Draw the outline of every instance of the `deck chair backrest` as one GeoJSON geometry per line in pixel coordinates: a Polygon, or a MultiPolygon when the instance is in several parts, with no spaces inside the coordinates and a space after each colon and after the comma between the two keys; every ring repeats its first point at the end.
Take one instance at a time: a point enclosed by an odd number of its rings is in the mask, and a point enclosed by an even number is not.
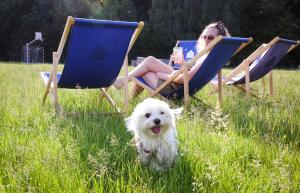
{"type": "MultiPolygon", "coordinates": [[[[235,53],[240,47],[242,43],[248,42],[250,38],[230,37],[223,37],[221,41],[216,45],[214,46],[200,67],[197,72],[189,82],[189,95],[193,95],[199,90],[207,84],[214,77],[235,53]]],[[[184,94],[184,88],[182,87],[180,88],[164,97],[171,98],[182,98],[184,94]]]]}
{"type": "MultiPolygon", "coordinates": [[[[259,57],[251,64],[249,73],[250,81],[251,82],[255,81],[261,78],[267,74],[279,64],[279,63],[286,54],[292,45],[298,44],[297,43],[297,41],[294,41],[280,38],[277,42],[272,45],[261,57],[259,57]],[[252,69],[251,67],[255,62],[255,65],[252,69]]],[[[240,80],[234,82],[234,84],[245,84],[245,76],[244,76],[239,79],[240,80]]]]}
{"type": "Polygon", "coordinates": [[[112,21],[89,19],[75,18],[75,21],[71,28],[71,33],[69,39],[69,44],[64,69],[58,83],[58,87],[63,88],[101,88],[110,86],[114,82],[120,71],[127,52],[129,43],[134,32],[138,25],[138,22],[126,22],[112,21]]]}

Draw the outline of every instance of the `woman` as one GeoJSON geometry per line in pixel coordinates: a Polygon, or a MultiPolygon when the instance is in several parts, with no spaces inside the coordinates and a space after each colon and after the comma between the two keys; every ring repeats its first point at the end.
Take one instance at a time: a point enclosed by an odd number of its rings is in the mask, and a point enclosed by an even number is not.
{"type": "MultiPolygon", "coordinates": [[[[157,88],[174,74],[178,71],[176,70],[157,59],[152,56],[148,56],[144,61],[131,71],[128,75],[129,82],[132,77],[142,77],[149,86],[153,89],[157,88]]],[[[227,29],[222,22],[217,22],[207,25],[198,39],[196,47],[197,51],[198,52],[205,48],[211,41],[219,35],[230,36],[227,29]]],[[[193,77],[207,56],[207,54],[201,57],[196,61],[194,65],[189,68],[188,75],[189,81],[193,77]]],[[[183,84],[183,74],[180,74],[173,80],[171,84],[162,90],[160,93],[169,91],[169,89],[176,89],[176,87],[181,87],[183,84]]],[[[115,81],[113,85],[118,89],[122,88],[124,81],[124,77],[120,77],[115,81]]],[[[133,95],[135,96],[143,90],[138,89],[137,84],[134,87],[133,95]]]]}

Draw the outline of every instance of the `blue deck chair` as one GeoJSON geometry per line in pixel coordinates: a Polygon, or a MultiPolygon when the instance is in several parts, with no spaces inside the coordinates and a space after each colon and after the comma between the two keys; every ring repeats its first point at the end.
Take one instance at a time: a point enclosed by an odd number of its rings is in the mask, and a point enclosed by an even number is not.
{"type": "MultiPolygon", "coordinates": [[[[114,21],[90,19],[76,18],[69,16],[58,48],[57,52],[53,52],[53,67],[51,73],[43,72],[41,74],[46,84],[46,91],[44,95],[43,102],[44,103],[51,88],[53,88],[53,94],[54,104],[57,110],[58,104],[58,94],[57,88],[63,88],[74,89],[78,88],[87,89],[99,89],[102,93],[102,98],[108,99],[109,103],[119,111],[111,97],[107,94],[106,90],[111,86],[117,77],[121,69],[123,64],[126,69],[128,65],[127,61],[128,54],[143,27],[143,23],[114,21]],[[64,67],[62,73],[57,73],[57,67],[65,44],[68,37],[69,36],[68,48],[64,67]]],[[[127,103],[128,96],[125,96],[125,108],[127,103]]]]}
{"type": "MultiPolygon", "coordinates": [[[[273,96],[273,86],[272,71],[285,55],[294,48],[300,44],[300,41],[294,41],[277,37],[276,37],[267,44],[264,44],[261,46],[248,57],[236,68],[226,77],[223,78],[223,84],[230,85],[234,85],[241,89],[241,90],[246,91],[247,95],[252,94],[250,95],[257,96],[256,94],[250,91],[250,82],[252,82],[262,78],[269,73],[270,82],[270,95],[273,96]],[[244,84],[246,86],[240,86],[244,84]]],[[[217,84],[215,78],[211,83],[217,84]]],[[[263,88],[264,86],[264,80],[263,82],[263,88]]]]}
{"type": "MultiPolygon", "coordinates": [[[[132,78],[136,83],[142,87],[150,92],[152,96],[159,94],[161,96],[168,99],[177,99],[184,98],[185,108],[187,108],[189,95],[193,95],[199,90],[207,84],[212,78],[216,76],[221,69],[224,64],[239,50],[244,47],[252,41],[252,38],[226,37],[222,36],[218,36],[203,50],[195,55],[191,60],[186,63],[171,77],[158,88],[154,90],[149,86],[145,84],[145,81],[136,78],[132,78]],[[184,82],[183,86],[171,92],[167,93],[160,93],[161,90],[175,79],[178,75],[184,73],[184,82]],[[188,80],[187,73],[188,73],[187,69],[199,58],[208,52],[208,55],[196,73],[191,80],[188,80]]],[[[219,104],[221,104],[222,99],[219,97],[219,104]]]]}

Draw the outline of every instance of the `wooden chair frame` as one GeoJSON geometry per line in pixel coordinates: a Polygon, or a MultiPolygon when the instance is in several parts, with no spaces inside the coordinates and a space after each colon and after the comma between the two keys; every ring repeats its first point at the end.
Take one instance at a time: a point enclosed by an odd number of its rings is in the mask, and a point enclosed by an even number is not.
{"type": "MultiPolygon", "coordinates": [[[[72,16],[68,16],[66,24],[59,44],[58,48],[56,52],[53,52],[53,61],[52,70],[48,81],[46,84],[46,90],[43,97],[43,104],[44,104],[50,91],[51,87],[51,82],[53,82],[53,100],[56,111],[59,109],[58,96],[58,88],[57,84],[58,84],[57,76],[59,60],[60,60],[66,41],[72,26],[74,24],[75,20],[72,16]]],[[[124,71],[125,71],[124,86],[124,90],[125,100],[124,102],[125,106],[125,113],[127,112],[128,106],[128,54],[131,49],[144,26],[144,22],[141,21],[133,34],[129,45],[126,54],[123,64],[124,71]]],[[[102,95],[100,96],[100,100],[101,102],[103,98],[106,98],[111,106],[116,109],[117,113],[121,113],[121,111],[117,106],[115,102],[109,95],[107,92],[108,88],[99,88],[102,95]]]]}
{"type": "MultiPolygon", "coordinates": [[[[245,84],[243,85],[233,85],[237,88],[245,92],[247,97],[252,96],[258,97],[259,96],[255,93],[250,91],[250,74],[249,69],[251,64],[262,54],[272,46],[280,40],[280,38],[278,37],[274,37],[268,44],[262,45],[258,48],[249,56],[233,70],[222,80],[222,85],[225,85],[228,81],[232,81],[232,78],[236,75],[242,72],[246,73],[245,74],[245,84]]],[[[274,94],[274,90],[273,87],[274,87],[273,80],[273,74],[271,70],[268,74],[269,76],[269,90],[271,98],[274,94]]],[[[297,41],[297,44],[291,46],[287,52],[288,53],[300,44],[300,41],[297,41]]],[[[265,88],[265,80],[263,76],[262,81],[262,85],[264,91],[265,88]]],[[[219,86],[215,88],[214,92],[217,92],[219,88],[219,86]]]]}

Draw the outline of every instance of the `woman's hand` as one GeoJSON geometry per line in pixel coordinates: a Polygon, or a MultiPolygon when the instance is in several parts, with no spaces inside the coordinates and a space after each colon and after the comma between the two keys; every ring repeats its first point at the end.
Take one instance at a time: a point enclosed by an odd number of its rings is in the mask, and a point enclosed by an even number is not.
{"type": "Polygon", "coordinates": [[[179,70],[174,70],[170,73],[169,77],[170,77],[177,73],[178,71],[179,70]]]}
{"type": "Polygon", "coordinates": [[[183,63],[183,59],[184,61],[183,57],[183,53],[182,49],[177,49],[180,47],[175,47],[174,49],[173,47],[173,52],[171,56],[170,55],[170,60],[174,61],[174,63],[182,65],[183,63]]]}

